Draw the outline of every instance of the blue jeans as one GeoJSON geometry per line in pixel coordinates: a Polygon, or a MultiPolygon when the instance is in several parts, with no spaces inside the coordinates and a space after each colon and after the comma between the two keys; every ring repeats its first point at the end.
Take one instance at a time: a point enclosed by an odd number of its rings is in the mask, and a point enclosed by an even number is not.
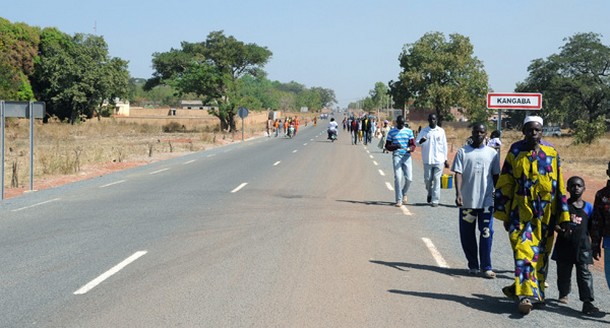
{"type": "Polygon", "coordinates": [[[459,221],[460,239],[462,247],[467,259],[469,269],[480,269],[483,271],[492,270],[491,259],[491,250],[494,230],[493,229],[493,206],[486,209],[473,209],[459,208],[459,221]],[[479,234],[479,244],[477,248],[477,239],[475,233],[475,226],[478,226],[479,234]]]}
{"type": "Polygon", "coordinates": [[[412,181],[412,164],[411,155],[408,153],[401,155],[394,151],[393,158],[394,182],[395,196],[396,202],[402,202],[403,198],[407,193],[409,188],[412,181]]]}
{"type": "MultiPolygon", "coordinates": [[[[604,251],[604,268],[606,281],[609,288],[610,290],[610,248],[605,248],[604,251]]],[[[607,238],[609,237],[605,237],[603,238],[607,238]]]]}
{"type": "Polygon", "coordinates": [[[424,178],[425,186],[429,196],[431,196],[431,202],[434,204],[438,204],[440,200],[441,178],[443,170],[443,164],[424,164],[424,178]]]}

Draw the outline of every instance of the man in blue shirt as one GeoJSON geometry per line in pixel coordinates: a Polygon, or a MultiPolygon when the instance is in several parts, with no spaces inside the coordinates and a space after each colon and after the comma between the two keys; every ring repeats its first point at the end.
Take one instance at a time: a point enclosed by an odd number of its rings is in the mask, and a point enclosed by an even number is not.
{"type": "Polygon", "coordinates": [[[405,126],[405,122],[402,115],[396,118],[396,126],[391,129],[388,134],[385,147],[389,151],[393,151],[394,188],[395,192],[396,206],[399,207],[407,203],[407,193],[412,181],[412,166],[411,153],[415,148],[414,136],[413,131],[405,126]]]}

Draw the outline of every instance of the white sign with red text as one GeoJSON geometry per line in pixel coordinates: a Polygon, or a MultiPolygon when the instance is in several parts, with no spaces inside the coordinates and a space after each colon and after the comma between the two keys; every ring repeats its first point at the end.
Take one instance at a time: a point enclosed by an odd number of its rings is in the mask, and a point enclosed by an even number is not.
{"type": "Polygon", "coordinates": [[[502,109],[525,110],[540,110],[542,107],[542,94],[538,93],[487,93],[487,109],[502,109]]]}

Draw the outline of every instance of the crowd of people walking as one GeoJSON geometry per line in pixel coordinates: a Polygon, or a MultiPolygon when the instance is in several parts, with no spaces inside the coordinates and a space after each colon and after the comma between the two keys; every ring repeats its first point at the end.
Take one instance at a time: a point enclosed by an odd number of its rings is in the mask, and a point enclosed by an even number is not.
{"type": "MultiPolygon", "coordinates": [[[[542,140],[543,119],[538,116],[526,116],[523,125],[523,139],[510,145],[503,162],[500,166],[501,132],[495,130],[488,139],[486,124],[472,123],[471,135],[454,156],[451,170],[455,175],[455,202],[458,207],[459,233],[461,246],[465,255],[469,274],[492,279],[496,277],[491,259],[494,230],[494,218],[502,222],[508,234],[514,258],[514,282],[501,290],[505,295],[516,302],[518,311],[525,315],[538,306],[544,306],[550,258],[557,262],[557,287],[559,291],[559,302],[567,304],[571,286],[572,269],[576,267],[576,277],[583,314],[595,315],[601,312],[594,304],[593,278],[589,268],[594,259],[601,260],[602,248],[606,248],[604,255],[606,281],[610,288],[610,180],[605,188],[597,192],[594,205],[581,199],[586,186],[584,179],[578,176],[570,177],[565,186],[558,152],[552,145],[542,140]]],[[[427,125],[415,136],[401,115],[397,117],[393,128],[381,132],[383,151],[391,152],[394,175],[395,205],[400,206],[407,204],[409,188],[413,180],[411,155],[417,146],[421,148],[427,201],[433,208],[439,205],[441,178],[444,169],[449,168],[448,148],[445,132],[438,124],[436,114],[429,114],[427,125]]],[[[610,161],[606,174],[610,177],[610,161]]]]}

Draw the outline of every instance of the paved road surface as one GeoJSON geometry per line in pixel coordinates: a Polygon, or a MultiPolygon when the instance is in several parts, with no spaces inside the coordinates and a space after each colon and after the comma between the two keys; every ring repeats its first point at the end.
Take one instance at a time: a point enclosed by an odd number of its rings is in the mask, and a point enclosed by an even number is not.
{"type": "MultiPolygon", "coordinates": [[[[496,225],[493,259],[499,277],[493,281],[467,275],[457,233],[457,211],[453,205],[453,190],[443,190],[440,208],[427,206],[420,162],[415,162],[413,183],[408,206],[393,207],[391,158],[372,145],[352,145],[343,131],[335,143],[327,142],[322,120],[318,126],[302,128],[294,138],[259,138],[3,201],[0,207],[0,327],[467,327],[513,327],[520,325],[543,327],[605,327],[610,323],[610,317],[582,318],[575,285],[570,305],[558,305],[553,262],[546,309],[533,311],[528,317],[519,316],[513,303],[503,298],[500,288],[512,282],[512,262],[508,242],[500,223],[496,225]]],[[[610,295],[600,272],[595,270],[595,286],[599,307],[610,312],[610,295]]]]}

